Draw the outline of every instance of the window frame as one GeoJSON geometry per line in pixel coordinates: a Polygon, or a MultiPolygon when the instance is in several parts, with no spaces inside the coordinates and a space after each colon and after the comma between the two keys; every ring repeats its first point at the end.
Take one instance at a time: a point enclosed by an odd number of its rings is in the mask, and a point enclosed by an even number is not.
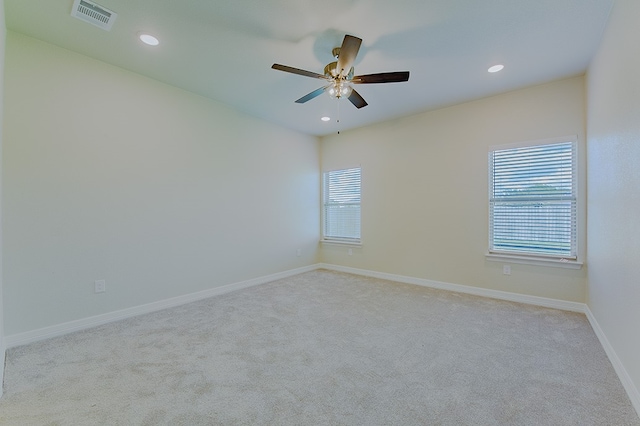
{"type": "MultiPolygon", "coordinates": [[[[575,269],[582,268],[582,263],[580,259],[580,243],[579,234],[580,216],[579,211],[581,204],[579,197],[579,147],[577,134],[570,136],[497,145],[489,147],[488,158],[488,249],[485,254],[486,260],[544,266],[552,266],[575,269]],[[532,251],[528,252],[519,250],[513,251],[497,249],[492,246],[493,224],[492,205],[496,200],[493,196],[494,183],[492,173],[493,167],[492,163],[493,154],[497,151],[525,148],[547,145],[557,144],[560,143],[572,143],[572,197],[573,207],[571,228],[572,252],[570,256],[566,256],[540,253],[532,251]]],[[[566,196],[558,196],[555,200],[567,199],[566,196]]],[[[550,196],[547,200],[555,198],[550,196]]]]}
{"type": "MultiPolygon", "coordinates": [[[[322,243],[358,246],[362,246],[361,239],[361,233],[362,229],[361,225],[362,193],[362,170],[361,166],[343,168],[323,171],[321,180],[322,188],[321,194],[322,198],[321,202],[322,208],[321,221],[321,231],[322,235],[321,240],[322,243]],[[329,202],[328,198],[332,192],[328,192],[329,188],[329,181],[331,174],[342,172],[348,172],[354,170],[358,170],[358,199],[357,203],[358,207],[357,231],[358,237],[339,235],[327,235],[327,218],[329,202]]],[[[353,201],[346,203],[330,203],[335,206],[336,204],[349,205],[354,205],[353,201]]]]}

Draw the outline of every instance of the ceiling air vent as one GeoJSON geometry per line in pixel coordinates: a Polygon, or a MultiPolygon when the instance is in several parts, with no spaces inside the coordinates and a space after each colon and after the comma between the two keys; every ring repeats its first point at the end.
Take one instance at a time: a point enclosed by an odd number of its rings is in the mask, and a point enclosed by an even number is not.
{"type": "Polygon", "coordinates": [[[87,0],[75,0],[72,8],[71,15],[86,22],[108,31],[110,30],[117,16],[115,12],[109,10],[97,4],[87,0]]]}

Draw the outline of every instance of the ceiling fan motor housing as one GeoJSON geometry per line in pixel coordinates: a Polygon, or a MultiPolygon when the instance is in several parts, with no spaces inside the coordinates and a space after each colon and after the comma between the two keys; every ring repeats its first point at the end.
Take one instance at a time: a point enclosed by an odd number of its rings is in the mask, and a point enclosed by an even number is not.
{"type": "MultiPolygon", "coordinates": [[[[326,65],[324,69],[324,73],[327,77],[335,79],[340,78],[339,71],[337,68],[337,60],[326,65]]],[[[354,73],[354,67],[351,67],[348,73],[340,79],[347,80],[352,80],[354,73]]]]}

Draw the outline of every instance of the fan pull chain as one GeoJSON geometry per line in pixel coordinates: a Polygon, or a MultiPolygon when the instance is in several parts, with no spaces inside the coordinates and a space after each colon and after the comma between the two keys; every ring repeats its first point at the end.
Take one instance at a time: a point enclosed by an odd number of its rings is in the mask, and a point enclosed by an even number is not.
{"type": "Polygon", "coordinates": [[[338,129],[337,132],[338,136],[340,133],[340,100],[342,99],[338,98],[337,101],[337,118],[336,120],[338,129]]]}

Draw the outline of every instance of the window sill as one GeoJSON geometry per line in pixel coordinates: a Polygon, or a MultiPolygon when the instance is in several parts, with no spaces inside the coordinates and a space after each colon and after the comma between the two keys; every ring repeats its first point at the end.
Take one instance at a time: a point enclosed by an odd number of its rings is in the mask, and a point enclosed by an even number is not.
{"type": "Polygon", "coordinates": [[[356,247],[362,247],[362,245],[361,241],[355,240],[351,241],[347,240],[337,240],[327,239],[323,239],[319,242],[323,244],[338,245],[356,247]]]}
{"type": "Polygon", "coordinates": [[[557,267],[576,270],[582,268],[583,263],[575,260],[559,259],[530,256],[523,256],[508,254],[485,253],[485,257],[487,261],[506,262],[520,264],[539,266],[557,267]]]}

